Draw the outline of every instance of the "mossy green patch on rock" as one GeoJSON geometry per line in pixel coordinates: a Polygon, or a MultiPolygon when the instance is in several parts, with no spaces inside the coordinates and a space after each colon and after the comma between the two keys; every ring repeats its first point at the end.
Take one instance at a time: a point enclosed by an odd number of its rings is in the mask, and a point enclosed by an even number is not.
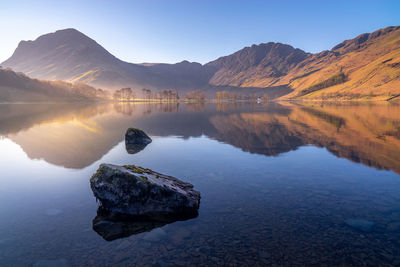
{"type": "Polygon", "coordinates": [[[153,171],[147,168],[139,167],[141,166],[129,165],[124,165],[123,167],[135,173],[143,174],[144,173],[149,174],[153,174],[153,171]]]}

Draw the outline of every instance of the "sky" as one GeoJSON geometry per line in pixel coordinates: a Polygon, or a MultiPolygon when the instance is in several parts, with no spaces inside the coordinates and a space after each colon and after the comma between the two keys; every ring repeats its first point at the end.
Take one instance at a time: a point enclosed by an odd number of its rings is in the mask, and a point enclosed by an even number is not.
{"type": "Polygon", "coordinates": [[[21,40],[33,40],[43,34],[66,28],[75,28],[95,40],[111,53],[124,61],[135,63],[150,62],[176,63],[185,60],[206,63],[219,57],[230,54],[247,46],[268,42],[282,42],[313,53],[329,49],[346,39],[351,39],[362,33],[369,32],[388,26],[400,25],[400,1],[375,0],[347,1],[338,0],[332,1],[280,1],[266,0],[262,1],[218,0],[177,0],[109,1],[71,0],[67,1],[31,0],[0,0],[0,63],[10,57],[21,40]]]}

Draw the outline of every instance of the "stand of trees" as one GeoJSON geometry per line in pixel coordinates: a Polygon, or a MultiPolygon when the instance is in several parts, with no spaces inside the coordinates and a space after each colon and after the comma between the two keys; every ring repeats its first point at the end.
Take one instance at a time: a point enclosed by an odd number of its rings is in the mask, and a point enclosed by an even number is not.
{"type": "MultiPolygon", "coordinates": [[[[216,98],[217,102],[230,101],[236,101],[240,100],[249,101],[256,101],[269,102],[269,96],[265,93],[262,97],[255,94],[248,95],[244,95],[236,92],[232,92],[225,90],[216,92],[216,98]]],[[[149,89],[144,88],[141,90],[142,94],[142,99],[147,100],[159,101],[176,102],[180,99],[178,90],[165,90],[158,92],[154,93],[149,89]]],[[[130,88],[123,88],[118,90],[113,93],[113,99],[117,101],[128,101],[136,99],[136,95],[134,91],[130,88]]],[[[193,90],[195,91],[190,91],[185,94],[185,99],[189,101],[203,102],[206,100],[206,96],[205,92],[198,90],[193,90]]],[[[94,90],[96,89],[90,90],[85,87],[86,94],[93,95],[105,99],[109,97],[108,92],[100,89],[94,90]]]]}
{"type": "Polygon", "coordinates": [[[152,99],[161,101],[164,100],[171,101],[175,101],[179,100],[179,95],[177,90],[164,90],[160,92],[152,93],[153,92],[149,89],[144,88],[143,87],[142,92],[143,99],[147,99],[148,100],[152,99]]]}
{"type": "Polygon", "coordinates": [[[149,100],[153,98],[152,95],[152,93],[150,89],[143,88],[142,91],[142,95],[143,99],[147,99],[149,100]]]}
{"type": "Polygon", "coordinates": [[[122,88],[122,89],[115,91],[113,95],[114,100],[124,101],[128,101],[132,99],[135,99],[136,97],[135,93],[133,92],[131,88],[122,88]]]}
{"type": "MultiPolygon", "coordinates": [[[[177,90],[164,90],[160,92],[154,93],[149,89],[144,88],[141,90],[142,94],[142,99],[149,100],[160,100],[158,101],[166,100],[169,102],[171,102],[179,100],[179,95],[177,90]]],[[[136,99],[136,95],[134,91],[130,88],[122,88],[122,89],[115,91],[113,95],[113,99],[119,101],[129,101],[135,99],[136,99]]]]}
{"type": "Polygon", "coordinates": [[[175,101],[179,100],[179,95],[177,90],[164,90],[155,94],[154,98],[160,100],[175,101]]]}
{"type": "Polygon", "coordinates": [[[299,92],[298,96],[303,96],[310,93],[323,89],[339,84],[346,82],[346,76],[341,70],[340,72],[332,76],[326,80],[319,83],[313,85],[299,92]]]}
{"type": "Polygon", "coordinates": [[[268,102],[270,99],[268,95],[269,94],[264,94],[261,97],[255,94],[247,95],[240,94],[235,92],[231,92],[224,90],[225,91],[220,91],[216,92],[216,98],[217,102],[228,101],[236,101],[240,100],[251,101],[256,101],[260,100],[263,102],[268,102]]]}
{"type": "Polygon", "coordinates": [[[204,101],[205,99],[205,93],[201,91],[197,90],[195,90],[193,91],[187,92],[185,96],[187,100],[204,101]]]}

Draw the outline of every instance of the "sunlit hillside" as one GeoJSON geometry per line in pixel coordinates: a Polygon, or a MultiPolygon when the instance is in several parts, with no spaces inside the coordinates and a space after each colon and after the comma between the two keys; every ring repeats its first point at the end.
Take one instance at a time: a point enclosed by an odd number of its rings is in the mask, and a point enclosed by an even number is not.
{"type": "Polygon", "coordinates": [[[208,64],[221,67],[211,80],[212,84],[221,86],[226,85],[267,88],[279,86],[286,86],[294,90],[281,98],[286,99],[300,98],[311,99],[340,99],[344,100],[365,99],[384,100],[395,97],[400,94],[400,26],[377,30],[370,34],[363,34],[353,39],[345,41],[337,45],[331,50],[313,54],[307,54],[298,49],[280,44],[263,44],[246,48],[234,54],[219,59],[208,64]],[[343,78],[334,80],[341,74],[343,78]],[[271,50],[276,51],[271,54],[271,50]]]}
{"type": "Polygon", "coordinates": [[[324,55],[315,55],[309,59],[304,66],[300,65],[298,68],[294,69],[282,83],[288,82],[289,86],[296,90],[284,98],[291,98],[301,96],[301,98],[320,99],[372,99],[381,100],[390,98],[400,94],[400,27],[391,27],[366,35],[361,35],[352,40],[346,41],[335,47],[324,55]],[[345,81],[336,85],[321,89],[302,96],[301,92],[314,85],[326,80],[340,72],[344,73],[346,77],[345,81]]]}

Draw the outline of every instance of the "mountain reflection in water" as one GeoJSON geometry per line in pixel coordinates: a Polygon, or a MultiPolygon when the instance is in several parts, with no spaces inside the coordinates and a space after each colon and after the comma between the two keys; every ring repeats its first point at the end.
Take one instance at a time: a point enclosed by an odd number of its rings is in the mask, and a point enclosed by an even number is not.
{"type": "Polygon", "coordinates": [[[196,137],[203,135],[234,146],[251,153],[274,156],[308,145],[324,147],[334,155],[375,168],[392,170],[400,174],[400,105],[387,103],[373,104],[298,104],[285,102],[260,105],[249,103],[224,103],[214,104],[196,103],[184,104],[180,103],[156,104],[111,103],[97,104],[8,104],[0,105],[0,135],[8,138],[20,145],[30,159],[43,159],[49,163],[75,169],[80,169],[90,165],[98,160],[115,146],[124,140],[124,135],[127,128],[134,127],[142,129],[151,136],[179,136],[183,138],[196,137]]]}

